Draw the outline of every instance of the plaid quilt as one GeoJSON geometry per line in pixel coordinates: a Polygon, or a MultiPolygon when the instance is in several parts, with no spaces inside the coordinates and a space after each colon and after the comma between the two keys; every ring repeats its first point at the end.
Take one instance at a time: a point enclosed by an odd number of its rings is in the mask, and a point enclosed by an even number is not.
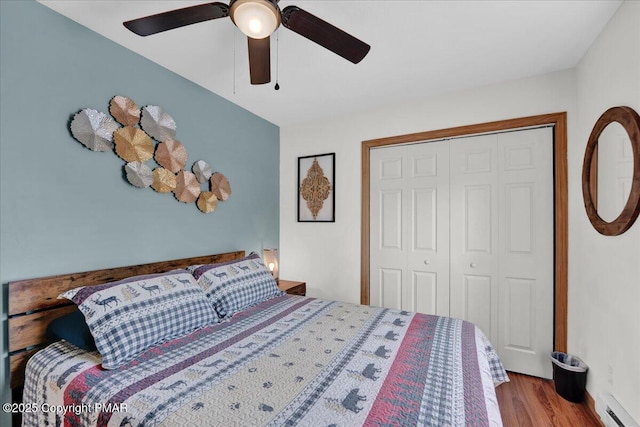
{"type": "Polygon", "coordinates": [[[159,426],[360,426],[502,426],[494,387],[508,379],[497,354],[481,331],[472,324],[463,320],[287,295],[277,297],[239,313],[229,321],[204,328],[154,347],[118,369],[103,370],[99,353],[85,351],[63,341],[51,345],[31,358],[27,366],[24,403],[40,409],[23,414],[23,425],[28,426],[159,426]]]}

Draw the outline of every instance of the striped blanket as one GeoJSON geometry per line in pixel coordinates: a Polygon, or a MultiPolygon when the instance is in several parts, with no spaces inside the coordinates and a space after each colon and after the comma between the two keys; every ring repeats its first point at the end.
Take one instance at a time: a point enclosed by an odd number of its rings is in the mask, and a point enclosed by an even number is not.
{"type": "Polygon", "coordinates": [[[85,351],[63,341],[52,344],[30,359],[27,368],[23,403],[35,409],[24,414],[23,425],[114,426],[294,426],[502,426],[494,386],[508,380],[499,358],[482,332],[471,323],[456,319],[287,295],[272,299],[236,315],[229,321],[205,328],[152,348],[117,370],[103,370],[99,353],[85,351]]]}

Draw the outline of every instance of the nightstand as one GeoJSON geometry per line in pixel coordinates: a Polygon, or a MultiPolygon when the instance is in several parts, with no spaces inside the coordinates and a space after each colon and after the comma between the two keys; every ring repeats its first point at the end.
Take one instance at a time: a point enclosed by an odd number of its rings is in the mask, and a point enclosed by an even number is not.
{"type": "Polygon", "coordinates": [[[278,286],[280,290],[284,291],[288,294],[305,296],[306,292],[306,282],[293,281],[285,280],[280,279],[278,282],[278,286]]]}

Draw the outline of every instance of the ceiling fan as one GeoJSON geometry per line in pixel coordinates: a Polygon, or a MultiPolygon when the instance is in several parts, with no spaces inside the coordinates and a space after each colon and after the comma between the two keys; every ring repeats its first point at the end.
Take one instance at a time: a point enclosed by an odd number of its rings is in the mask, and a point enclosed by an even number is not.
{"type": "Polygon", "coordinates": [[[359,63],[369,52],[370,46],[338,28],[296,6],[288,6],[281,10],[277,4],[279,0],[230,0],[230,4],[215,2],[178,9],[132,20],[122,23],[126,28],[142,37],[197,23],[229,16],[233,22],[248,38],[248,45],[251,85],[270,83],[270,36],[281,24],[285,27],[322,46],[355,64],[359,63]]]}

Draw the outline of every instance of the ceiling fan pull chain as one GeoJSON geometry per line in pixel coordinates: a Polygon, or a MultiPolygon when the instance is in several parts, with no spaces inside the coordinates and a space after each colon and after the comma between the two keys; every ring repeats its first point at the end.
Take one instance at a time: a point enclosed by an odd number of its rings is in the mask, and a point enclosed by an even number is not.
{"type": "Polygon", "coordinates": [[[233,93],[235,96],[236,92],[236,34],[237,32],[235,28],[233,30],[233,93]]]}
{"type": "Polygon", "coordinates": [[[280,86],[278,82],[279,68],[279,32],[276,32],[276,82],[274,88],[276,91],[280,89],[280,86]]]}

